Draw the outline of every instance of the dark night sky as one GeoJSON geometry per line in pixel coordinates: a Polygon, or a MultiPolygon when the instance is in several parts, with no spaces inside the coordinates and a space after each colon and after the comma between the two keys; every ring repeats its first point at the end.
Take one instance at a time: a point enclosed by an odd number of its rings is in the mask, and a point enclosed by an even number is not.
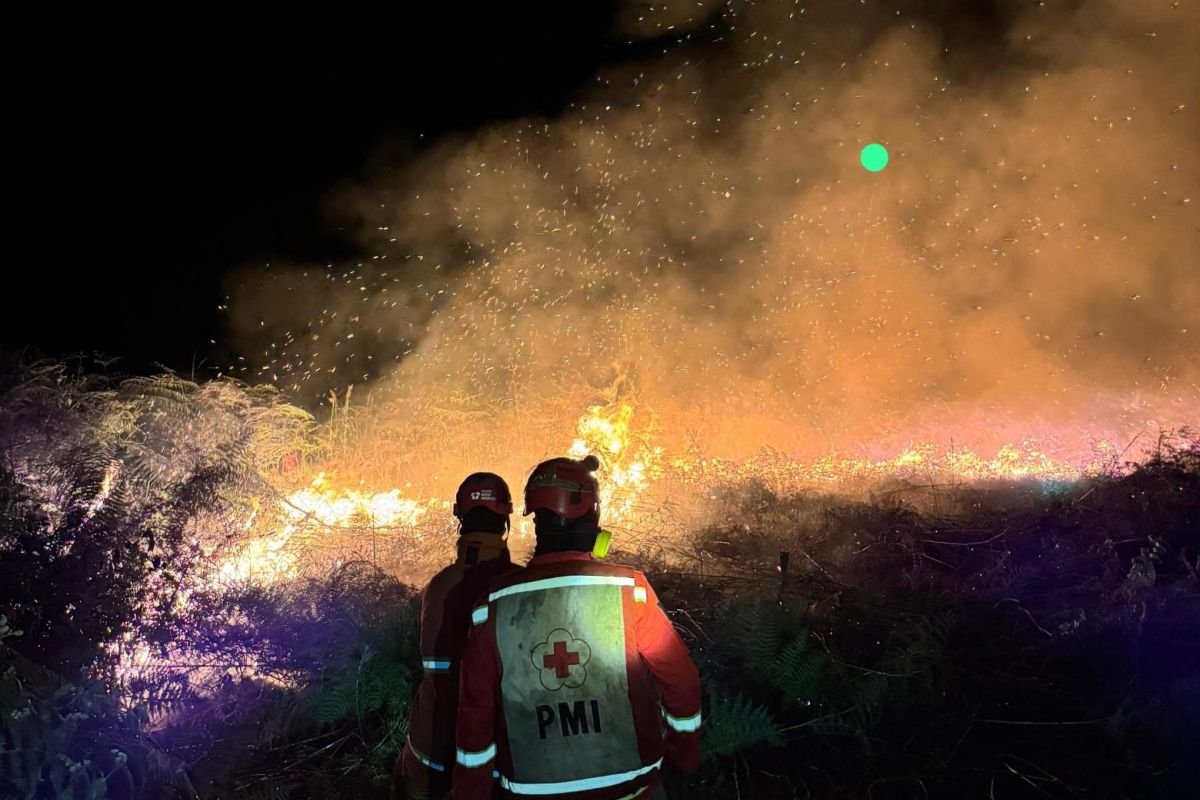
{"type": "Polygon", "coordinates": [[[21,80],[9,98],[9,127],[18,143],[9,147],[17,208],[12,224],[0,347],[54,354],[97,351],[121,357],[124,369],[148,369],[155,362],[186,371],[197,361],[221,357],[208,341],[220,338],[221,275],[238,264],[279,258],[334,259],[353,254],[321,215],[321,198],[340,182],[354,177],[375,148],[386,142],[430,142],[449,131],[472,129],[491,120],[533,113],[554,115],[604,62],[638,55],[613,37],[613,8],[607,3],[530,3],[487,13],[439,4],[400,15],[366,18],[353,22],[312,19],[299,23],[229,17],[169,21],[99,15],[28,28],[21,80]]]}

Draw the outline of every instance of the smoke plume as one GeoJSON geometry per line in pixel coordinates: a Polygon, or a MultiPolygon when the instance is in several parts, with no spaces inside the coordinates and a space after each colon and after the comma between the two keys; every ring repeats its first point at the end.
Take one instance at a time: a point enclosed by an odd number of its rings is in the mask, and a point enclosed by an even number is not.
{"type": "Polygon", "coordinates": [[[1194,421],[1200,370],[1200,197],[1200,5],[1194,0],[1118,0],[929,2],[628,3],[617,17],[621,38],[664,43],[650,57],[605,68],[560,117],[507,122],[432,146],[415,160],[393,163],[381,154],[370,178],[340,191],[329,206],[362,243],[360,263],[246,269],[233,279],[232,324],[246,351],[282,384],[310,391],[372,379],[378,411],[426,426],[394,446],[408,476],[437,451],[440,469],[455,470],[480,455],[527,466],[570,440],[581,406],[633,391],[670,447],[699,442],[707,451],[743,456],[767,444],[797,454],[892,447],[916,438],[990,446],[1013,436],[1056,436],[1072,449],[1087,435],[1112,436],[1194,421]],[[887,146],[892,162],[878,174],[862,169],[857,154],[870,141],[887,146]],[[430,429],[427,414],[458,415],[430,429]]]}

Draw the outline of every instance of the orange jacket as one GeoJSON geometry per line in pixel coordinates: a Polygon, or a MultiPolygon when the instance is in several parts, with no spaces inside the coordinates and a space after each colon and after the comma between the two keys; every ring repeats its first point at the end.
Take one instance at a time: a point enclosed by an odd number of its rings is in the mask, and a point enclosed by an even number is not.
{"type": "Polygon", "coordinates": [[[472,613],[472,628],[462,667],[453,794],[455,800],[491,799],[495,780],[511,795],[554,796],[600,800],[651,795],[664,759],[684,771],[693,771],[699,762],[701,690],[697,668],[642,572],[594,560],[589,553],[563,552],[534,557],[528,567],[494,579],[472,613]]]}
{"type": "Polygon", "coordinates": [[[457,560],[433,577],[423,594],[420,625],[420,646],[424,675],[413,701],[409,723],[408,744],[419,761],[431,770],[449,775],[454,762],[460,662],[466,645],[473,602],[485,590],[490,580],[514,567],[503,536],[491,533],[466,533],[459,538],[457,560]]]}

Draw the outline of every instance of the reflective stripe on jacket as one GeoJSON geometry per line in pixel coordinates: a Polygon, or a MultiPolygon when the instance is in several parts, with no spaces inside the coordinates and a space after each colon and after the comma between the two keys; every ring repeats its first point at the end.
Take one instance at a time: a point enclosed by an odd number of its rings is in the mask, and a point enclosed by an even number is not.
{"type": "Polygon", "coordinates": [[[527,568],[494,580],[472,613],[473,626],[462,667],[454,790],[455,800],[483,800],[492,796],[494,776],[511,795],[566,796],[599,800],[644,796],[658,781],[663,758],[685,771],[694,770],[699,761],[700,689],[697,669],[643,574],[634,569],[593,560],[589,554],[573,552],[535,557],[527,568]]]}
{"type": "Polygon", "coordinates": [[[468,634],[473,601],[483,592],[493,578],[514,568],[502,535],[487,533],[467,533],[459,538],[457,560],[437,574],[429,583],[422,597],[420,628],[420,643],[423,677],[412,703],[409,726],[409,745],[417,761],[429,770],[449,774],[454,765],[459,669],[468,634]]]}

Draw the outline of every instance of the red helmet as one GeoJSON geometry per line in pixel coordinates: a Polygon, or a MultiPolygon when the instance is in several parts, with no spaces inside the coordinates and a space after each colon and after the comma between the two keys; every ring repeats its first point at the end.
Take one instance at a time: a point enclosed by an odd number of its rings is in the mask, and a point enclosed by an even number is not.
{"type": "Polygon", "coordinates": [[[457,491],[453,508],[453,514],[460,518],[473,508],[482,507],[506,517],[514,511],[509,487],[501,477],[493,473],[479,472],[470,475],[463,481],[457,491]]]}
{"type": "Polygon", "coordinates": [[[595,456],[590,455],[581,460],[557,458],[543,462],[536,467],[529,478],[525,488],[525,504],[524,515],[528,516],[538,510],[547,510],[565,519],[576,519],[592,515],[599,516],[599,496],[598,483],[593,473],[601,464],[595,456]]]}

